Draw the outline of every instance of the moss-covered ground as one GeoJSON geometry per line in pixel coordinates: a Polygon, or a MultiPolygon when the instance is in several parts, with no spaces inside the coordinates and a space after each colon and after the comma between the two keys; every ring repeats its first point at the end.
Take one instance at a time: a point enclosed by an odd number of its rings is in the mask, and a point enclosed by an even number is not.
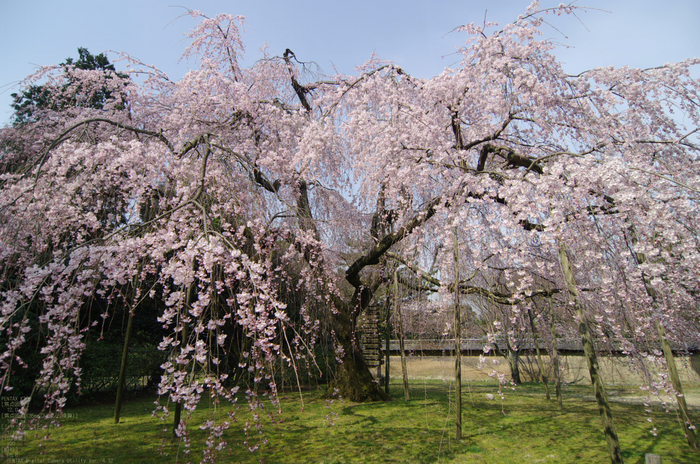
{"type": "MultiPolygon", "coordinates": [[[[381,403],[354,403],[336,400],[330,403],[322,390],[303,392],[303,405],[299,392],[281,393],[281,414],[263,418],[262,434],[253,427],[249,432],[249,444],[263,443],[257,451],[251,452],[243,444],[247,437],[242,428],[251,415],[244,406],[236,412],[237,420],[225,434],[230,446],[219,453],[217,462],[316,463],[439,463],[603,463],[609,460],[596,404],[590,400],[591,386],[569,386],[565,392],[562,411],[554,401],[545,401],[542,385],[530,384],[508,391],[502,400],[494,383],[476,382],[463,386],[463,440],[455,441],[454,390],[449,382],[416,380],[411,382],[411,402],[405,402],[399,381],[392,385],[393,401],[381,403]],[[486,398],[487,392],[496,395],[492,401],[486,398]]],[[[95,402],[68,409],[61,427],[44,430],[29,433],[23,442],[10,441],[6,435],[2,440],[4,462],[77,464],[82,463],[160,463],[201,461],[206,434],[197,428],[213,411],[204,404],[189,420],[191,444],[188,454],[180,441],[173,439],[170,425],[153,416],[155,397],[143,396],[129,399],[122,410],[122,422],[116,426],[113,421],[113,406],[108,402],[95,402]]],[[[626,463],[645,463],[645,453],[661,455],[664,464],[700,462],[700,456],[689,451],[675,412],[656,406],[649,413],[643,405],[615,402],[613,409],[624,458],[626,463]]],[[[621,392],[616,392],[635,396],[639,390],[633,386],[621,392]]],[[[694,419],[700,419],[699,410],[693,410],[694,419]]]]}

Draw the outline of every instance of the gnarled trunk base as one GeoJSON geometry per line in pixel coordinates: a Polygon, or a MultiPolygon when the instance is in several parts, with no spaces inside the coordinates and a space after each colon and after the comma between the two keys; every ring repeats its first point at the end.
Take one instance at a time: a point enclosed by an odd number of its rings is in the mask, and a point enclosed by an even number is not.
{"type": "Polygon", "coordinates": [[[333,390],[338,389],[338,393],[345,399],[355,402],[384,401],[390,398],[380,387],[378,382],[374,379],[368,367],[360,355],[358,358],[356,353],[350,355],[346,355],[341,366],[339,366],[338,377],[330,384],[333,390]]]}
{"type": "Polygon", "coordinates": [[[380,401],[390,400],[389,395],[382,390],[378,382],[373,377],[363,357],[353,329],[351,316],[339,310],[334,316],[335,322],[334,328],[337,341],[344,350],[342,363],[338,368],[337,377],[331,384],[331,392],[337,389],[342,398],[355,402],[380,401]]]}

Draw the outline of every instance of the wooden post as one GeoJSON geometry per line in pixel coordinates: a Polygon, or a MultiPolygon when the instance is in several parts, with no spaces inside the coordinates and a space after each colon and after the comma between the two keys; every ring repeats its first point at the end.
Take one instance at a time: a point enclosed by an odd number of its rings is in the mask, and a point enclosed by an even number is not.
{"type": "MultiPolygon", "coordinates": [[[[175,407],[173,429],[174,436],[178,436],[176,432],[181,420],[182,406],[182,402],[178,401],[175,407]]],[[[196,286],[194,282],[188,286],[186,299],[186,303],[184,311],[188,311],[196,293],[196,286]]],[[[188,329],[187,322],[182,321],[182,315],[180,315],[180,321],[183,325],[182,330],[182,340],[181,347],[187,346],[188,336],[188,329]]],[[[193,262],[193,270],[196,271],[196,267],[193,262]]]]}
{"type": "Polygon", "coordinates": [[[659,455],[651,454],[646,454],[645,457],[645,464],[662,464],[662,461],[660,456],[659,455]]]}
{"type": "Polygon", "coordinates": [[[579,322],[579,331],[584,351],[589,367],[589,371],[594,388],[599,410],[603,425],[610,456],[613,464],[623,463],[619,441],[614,424],[611,408],[603,381],[599,371],[597,356],[595,352],[588,320],[583,307],[578,298],[578,291],[572,268],[569,261],[564,242],[558,241],[558,250],[561,267],[566,281],[570,299],[574,305],[579,322]]]}
{"type": "Polygon", "coordinates": [[[402,372],[404,392],[404,397],[406,402],[410,401],[410,397],[408,379],[404,342],[404,332],[402,318],[399,288],[398,283],[398,267],[394,272],[395,302],[395,308],[397,312],[399,327],[398,333],[401,356],[402,372]]]}
{"type": "MultiPolygon", "coordinates": [[[[176,432],[178,428],[181,421],[182,405],[182,401],[178,401],[175,406],[173,428],[173,433],[177,438],[177,434],[176,432]]],[[[182,346],[186,346],[187,342],[188,335],[187,324],[183,322],[182,337],[182,346]]]]}
{"type": "Polygon", "coordinates": [[[455,327],[455,376],[456,416],[456,440],[461,440],[462,436],[462,405],[461,382],[461,312],[459,302],[459,252],[456,228],[453,232],[454,244],[454,283],[455,327]]]}
{"type": "Polygon", "coordinates": [[[544,386],[547,400],[550,401],[550,393],[548,384],[548,380],[545,372],[540,350],[539,345],[537,333],[534,322],[534,319],[532,315],[531,309],[528,307],[527,309],[535,346],[538,365],[540,372],[540,378],[544,386]]]}
{"type": "Polygon", "coordinates": [[[120,413],[122,405],[123,394],[125,386],[126,368],[127,370],[128,356],[129,348],[133,325],[134,314],[129,311],[129,315],[124,342],[119,375],[117,394],[115,403],[114,420],[115,425],[120,423],[120,413]]]}
{"type": "Polygon", "coordinates": [[[388,396],[389,393],[390,377],[390,341],[391,335],[390,312],[391,306],[389,297],[387,294],[386,303],[386,316],[385,339],[385,392],[388,396]]]}
{"type": "Polygon", "coordinates": [[[562,392],[561,387],[561,376],[559,364],[559,357],[556,340],[555,319],[550,297],[549,302],[550,322],[550,329],[552,341],[552,350],[551,354],[556,384],[555,385],[555,392],[559,409],[562,410],[563,408],[562,392]]]}
{"type": "Polygon", "coordinates": [[[667,366],[672,382],[673,387],[676,392],[676,398],[678,405],[682,423],[688,444],[693,451],[698,452],[698,444],[689,416],[688,406],[683,391],[682,383],[681,383],[672,349],[665,335],[665,330],[660,321],[657,321],[657,330],[662,346],[667,366]]]}
{"type": "MultiPolygon", "coordinates": [[[[689,446],[693,451],[698,452],[699,448],[697,440],[690,419],[687,405],[672,349],[665,334],[665,329],[661,321],[657,318],[657,331],[664,355],[670,377],[675,391],[683,428],[689,446]]],[[[657,293],[649,281],[646,275],[642,272],[642,277],[646,292],[652,300],[653,309],[658,313],[657,293]]],[[[637,263],[642,264],[646,262],[646,256],[642,253],[634,253],[637,263]]],[[[638,240],[635,228],[633,226],[629,228],[631,235],[633,245],[637,244],[638,240]]]]}

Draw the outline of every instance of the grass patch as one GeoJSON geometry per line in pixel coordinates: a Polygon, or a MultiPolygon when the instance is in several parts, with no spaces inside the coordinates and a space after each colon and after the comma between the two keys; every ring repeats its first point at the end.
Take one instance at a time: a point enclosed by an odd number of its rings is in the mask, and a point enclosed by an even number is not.
{"type": "MultiPolygon", "coordinates": [[[[327,402],[321,391],[305,392],[303,408],[298,393],[284,393],[282,401],[282,415],[264,419],[263,433],[249,432],[252,443],[268,440],[253,454],[244,445],[243,423],[251,417],[244,406],[237,411],[238,420],[225,434],[230,447],[220,453],[220,462],[315,463],[430,463],[445,462],[532,463],[609,462],[596,403],[584,397],[593,394],[590,386],[570,386],[565,394],[564,408],[561,412],[554,402],[546,402],[540,385],[525,385],[507,393],[505,399],[486,400],[485,393],[497,393],[495,384],[478,382],[463,386],[463,440],[455,441],[454,390],[447,382],[416,380],[411,382],[411,402],[405,403],[399,382],[392,385],[393,401],[384,403],[327,402]]],[[[119,426],[112,423],[113,404],[94,404],[71,408],[61,427],[51,429],[48,439],[42,439],[43,433],[31,432],[23,442],[14,443],[3,437],[2,444],[7,462],[30,463],[145,463],[200,462],[206,433],[196,429],[212,412],[204,405],[190,420],[192,446],[188,457],[183,445],[170,434],[171,418],[166,424],[151,416],[154,398],[133,398],[124,405],[119,426]]],[[[676,414],[655,409],[649,415],[641,405],[613,403],[613,411],[626,463],[644,463],[646,452],[661,455],[665,464],[700,462],[700,457],[689,451],[676,414]],[[658,430],[658,437],[649,433],[653,426],[658,430]]],[[[624,394],[633,394],[637,390],[631,388],[624,394]]]]}

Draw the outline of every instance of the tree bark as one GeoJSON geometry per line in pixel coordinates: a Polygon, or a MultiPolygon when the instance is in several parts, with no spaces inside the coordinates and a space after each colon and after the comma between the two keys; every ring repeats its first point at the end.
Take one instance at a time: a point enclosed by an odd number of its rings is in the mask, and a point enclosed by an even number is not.
{"type": "MultiPolygon", "coordinates": [[[[386,400],[390,397],[380,389],[363,357],[355,330],[357,318],[369,304],[373,296],[373,290],[364,285],[358,275],[365,266],[379,264],[379,258],[395,243],[403,238],[406,227],[398,234],[388,234],[365,255],[360,258],[346,270],[346,279],[356,289],[349,303],[336,296],[330,295],[336,309],[332,316],[333,333],[342,352],[336,378],[331,386],[337,389],[342,397],[357,402],[386,400]]],[[[315,224],[308,197],[308,187],[306,181],[299,176],[296,187],[299,193],[297,200],[297,216],[300,227],[303,231],[312,233],[316,240],[320,241],[320,234],[315,224]]],[[[286,49],[283,56],[291,81],[292,87],[307,113],[311,113],[312,109],[307,96],[309,89],[300,84],[296,79],[291,59],[297,59],[291,50],[286,49]]],[[[319,254],[313,255],[311,247],[306,247],[303,251],[305,260],[311,268],[317,270],[323,267],[323,257],[319,254]]],[[[430,204],[429,212],[409,224],[409,231],[421,224],[434,214],[434,210],[437,200],[430,204]]],[[[267,190],[276,191],[280,184],[273,183],[270,188],[263,183],[258,181],[267,190]]]]}
{"type": "Polygon", "coordinates": [[[343,351],[340,364],[335,381],[332,383],[332,387],[337,388],[342,397],[354,402],[377,401],[389,400],[388,395],[379,388],[379,384],[375,381],[363,356],[354,329],[357,316],[346,309],[340,308],[336,305],[337,311],[333,316],[335,336],[338,344],[343,351]]]}
{"type": "Polygon", "coordinates": [[[504,321],[503,328],[503,336],[506,346],[506,352],[505,356],[510,368],[511,372],[511,379],[514,384],[519,385],[522,383],[519,371],[519,350],[514,350],[508,337],[507,325],[504,321]]]}
{"type": "Polygon", "coordinates": [[[689,415],[687,403],[683,391],[682,384],[680,380],[671,346],[666,337],[663,325],[657,321],[657,330],[662,346],[667,366],[672,382],[672,384],[676,392],[676,397],[683,427],[688,444],[693,451],[698,452],[698,445],[689,415]]]}
{"type": "Polygon", "coordinates": [[[579,322],[579,331],[588,365],[592,383],[594,387],[597,402],[611,459],[613,464],[623,463],[619,441],[615,428],[611,408],[603,381],[600,375],[598,362],[587,317],[578,297],[578,291],[572,268],[570,264],[564,243],[559,242],[558,250],[561,267],[567,284],[570,299],[574,305],[579,322]]]}
{"type": "Polygon", "coordinates": [[[555,319],[551,304],[551,297],[549,301],[550,315],[550,329],[552,341],[552,347],[551,356],[556,384],[555,382],[555,392],[559,409],[563,410],[563,403],[561,385],[561,379],[559,363],[559,358],[556,340],[555,319]]]}
{"type": "Polygon", "coordinates": [[[522,383],[519,371],[519,351],[513,349],[508,341],[507,344],[507,357],[511,370],[511,379],[516,385],[520,385],[522,383]]]}
{"type": "Polygon", "coordinates": [[[395,231],[386,235],[371,247],[368,251],[349,266],[345,274],[346,280],[356,289],[349,303],[337,297],[332,297],[335,305],[336,311],[333,316],[335,336],[344,353],[342,361],[335,384],[343,397],[355,402],[388,400],[389,396],[379,388],[378,383],[374,380],[364,359],[355,336],[355,322],[358,315],[369,305],[376,289],[363,283],[359,273],[366,267],[378,264],[391,247],[399,242],[417,228],[421,226],[433,216],[441,199],[437,197],[427,204],[425,209],[419,213],[395,231]]]}
{"type": "MultiPolygon", "coordinates": [[[[683,429],[690,448],[696,452],[700,451],[696,437],[689,417],[687,405],[672,349],[665,334],[665,329],[661,321],[657,320],[657,331],[664,355],[668,371],[671,378],[673,387],[676,391],[676,398],[681,418],[683,429]]],[[[652,299],[653,309],[658,310],[657,293],[649,281],[646,275],[642,272],[642,277],[647,295],[652,299]]],[[[633,253],[638,264],[642,264],[646,262],[646,256],[642,253],[633,253]]],[[[636,245],[638,240],[635,228],[632,225],[629,229],[633,244],[636,245]]]]}
{"type": "MultiPolygon", "coordinates": [[[[178,401],[175,406],[173,428],[173,433],[177,438],[177,430],[181,421],[182,405],[182,401],[178,401]]],[[[190,308],[196,294],[196,284],[193,283],[188,286],[185,307],[184,311],[186,311],[190,308]]],[[[187,346],[188,340],[188,327],[187,323],[182,321],[182,318],[180,318],[182,325],[182,340],[181,347],[187,346]]],[[[193,261],[193,270],[197,271],[196,265],[193,261]]]]}
{"type": "Polygon", "coordinates": [[[540,372],[540,378],[544,386],[547,400],[550,401],[550,393],[548,384],[548,380],[544,369],[544,365],[542,360],[537,333],[535,326],[533,317],[530,308],[527,309],[535,346],[538,365],[540,372]]]}

